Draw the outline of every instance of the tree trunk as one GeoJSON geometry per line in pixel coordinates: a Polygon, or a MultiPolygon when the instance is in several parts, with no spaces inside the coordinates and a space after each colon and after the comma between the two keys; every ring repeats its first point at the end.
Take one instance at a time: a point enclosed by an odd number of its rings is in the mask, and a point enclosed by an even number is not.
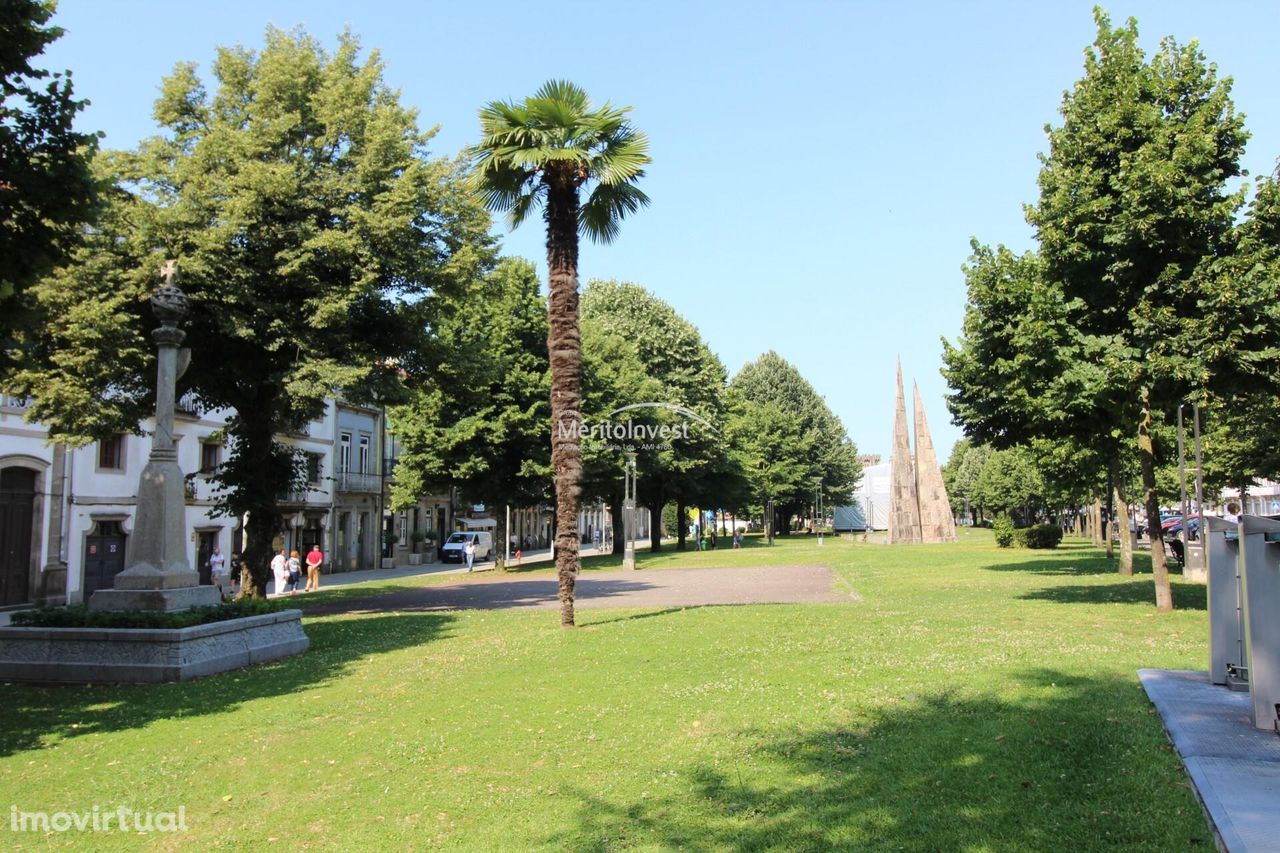
{"type": "Polygon", "coordinates": [[[767,539],[769,545],[773,545],[774,541],[776,521],[774,503],[770,500],[766,505],[765,515],[767,539]]]}
{"type": "Polygon", "coordinates": [[[650,506],[649,510],[650,518],[650,542],[651,552],[660,552],[661,548],[662,530],[662,511],[663,507],[660,503],[655,506],[650,506]]]}
{"type": "Polygon", "coordinates": [[[1130,517],[1130,511],[1129,506],[1122,493],[1117,481],[1112,481],[1117,483],[1114,488],[1114,496],[1120,529],[1120,559],[1118,569],[1119,574],[1126,576],[1133,576],[1133,563],[1134,537],[1129,525],[1130,517]]]}
{"type": "Polygon", "coordinates": [[[1104,511],[1103,515],[1105,519],[1102,525],[1103,534],[1105,542],[1106,556],[1108,560],[1114,558],[1114,521],[1109,514],[1104,511]]]}
{"type": "Polygon", "coordinates": [[[496,505],[496,511],[498,515],[496,531],[499,535],[495,536],[494,547],[494,552],[495,571],[506,572],[506,554],[509,542],[510,532],[507,520],[507,507],[503,505],[496,505]]]}
{"type": "Polygon", "coordinates": [[[554,476],[556,503],[556,555],[562,628],[575,626],[574,605],[575,583],[580,564],[577,518],[581,487],[582,463],[580,442],[581,412],[581,343],[579,323],[578,262],[578,201],[575,164],[563,160],[543,173],[547,186],[546,209],[549,292],[549,320],[548,347],[551,376],[551,460],[554,476]]]}
{"type": "Polygon", "coordinates": [[[616,498],[610,500],[610,508],[613,531],[611,555],[624,555],[625,545],[625,522],[623,510],[623,502],[621,498],[616,498]]]}
{"type": "Polygon", "coordinates": [[[677,544],[677,550],[681,551],[685,551],[687,546],[687,508],[685,504],[682,500],[678,500],[676,504],[677,544]]]}
{"type": "Polygon", "coordinates": [[[1090,516],[1089,521],[1091,540],[1096,547],[1102,547],[1103,545],[1101,530],[1101,500],[1096,498],[1090,508],[1090,516]]]}
{"type": "Polygon", "coordinates": [[[1156,607],[1159,612],[1170,612],[1173,608],[1172,595],[1161,528],[1155,468],[1154,445],[1150,430],[1152,420],[1150,408],[1149,393],[1144,388],[1141,399],[1142,410],[1138,428],[1138,448],[1145,507],[1149,523],[1151,542],[1151,560],[1155,587],[1156,607]]]}
{"type": "Polygon", "coordinates": [[[232,419],[230,432],[237,444],[235,466],[243,471],[258,472],[256,477],[242,479],[239,490],[241,501],[231,509],[238,514],[247,514],[245,526],[246,540],[242,558],[244,568],[239,596],[243,598],[265,598],[271,573],[270,563],[274,555],[272,544],[280,528],[279,519],[278,494],[288,489],[288,466],[282,467],[275,453],[275,441],[271,413],[274,401],[260,393],[251,405],[246,406],[249,414],[238,414],[232,419]]]}

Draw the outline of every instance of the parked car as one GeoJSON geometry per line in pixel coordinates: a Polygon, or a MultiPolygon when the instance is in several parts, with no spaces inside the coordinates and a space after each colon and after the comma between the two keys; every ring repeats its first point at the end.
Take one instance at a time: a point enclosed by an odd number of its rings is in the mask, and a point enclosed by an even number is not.
{"type": "Polygon", "coordinates": [[[491,558],[493,553],[493,540],[492,533],[487,531],[464,532],[460,531],[451,534],[441,547],[440,551],[441,559],[446,562],[465,562],[464,550],[466,545],[469,541],[475,543],[474,561],[478,562],[491,558]]]}
{"type": "MultiPolygon", "coordinates": [[[[1183,519],[1181,516],[1172,516],[1162,522],[1162,532],[1166,538],[1180,536],[1182,531],[1183,519]]],[[[1190,539],[1197,539],[1201,521],[1200,515],[1191,515],[1187,522],[1187,527],[1190,539]]]]}

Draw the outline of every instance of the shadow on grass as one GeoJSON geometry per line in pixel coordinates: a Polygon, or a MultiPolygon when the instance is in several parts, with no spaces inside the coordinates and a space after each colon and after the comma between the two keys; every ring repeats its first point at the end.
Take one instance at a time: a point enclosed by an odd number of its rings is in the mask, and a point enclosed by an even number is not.
{"type": "Polygon", "coordinates": [[[442,639],[453,617],[446,614],[422,613],[372,616],[368,618],[303,622],[311,644],[307,652],[290,658],[183,683],[156,685],[49,687],[5,685],[5,710],[0,723],[0,756],[43,747],[48,739],[59,739],[124,730],[143,726],[158,720],[227,712],[245,701],[291,694],[339,677],[353,662],[368,656],[442,639]]]}
{"type": "MultiPolygon", "coordinates": [[[[305,593],[287,598],[289,605],[302,609],[305,613],[317,607],[354,599],[408,592],[428,586],[437,581],[429,576],[419,576],[420,580],[416,583],[407,583],[391,580],[381,581],[375,580],[347,586],[326,588],[322,586],[320,591],[305,593]]],[[[451,577],[445,574],[441,577],[451,577]]]]}
{"type": "MultiPolygon", "coordinates": [[[[1048,551],[1010,550],[1008,561],[984,566],[985,570],[1000,572],[1023,572],[1046,575],[1118,575],[1119,551],[1111,560],[1105,556],[1105,552],[1090,545],[1082,546],[1074,543],[1048,551]],[[1032,553],[1038,556],[1034,559],[1030,558],[1032,553]]],[[[1151,574],[1150,553],[1135,552],[1133,561],[1134,575],[1151,574]]],[[[1171,564],[1171,572],[1179,571],[1171,564]]]]}
{"type": "Polygon", "coordinates": [[[878,710],[864,724],[824,728],[795,735],[759,730],[738,732],[738,754],[719,754],[662,786],[671,792],[639,799],[561,788],[578,801],[576,826],[546,839],[548,847],[600,851],[625,848],[818,851],[841,850],[1214,850],[1210,833],[1137,679],[1108,676],[1087,679],[1045,669],[1022,674],[1018,699],[934,695],[878,710]]]}
{"type": "MultiPolygon", "coordinates": [[[[1066,604],[1155,604],[1154,582],[1148,579],[1121,583],[1108,583],[1093,585],[1079,585],[1052,587],[1025,594],[1019,597],[1025,600],[1040,600],[1066,604]]],[[[1204,584],[1186,583],[1173,583],[1171,587],[1175,609],[1207,610],[1207,588],[1204,584]]]]}
{"type": "MultiPolygon", "coordinates": [[[[465,581],[444,585],[430,585],[387,594],[357,597],[307,607],[304,612],[317,615],[354,612],[387,611],[414,612],[474,609],[484,610],[495,609],[550,608],[559,606],[559,590],[557,578],[552,574],[507,580],[465,581]]],[[[585,603],[609,605],[609,599],[651,588],[653,584],[642,579],[630,580],[600,580],[579,578],[578,597],[585,603]]]]}

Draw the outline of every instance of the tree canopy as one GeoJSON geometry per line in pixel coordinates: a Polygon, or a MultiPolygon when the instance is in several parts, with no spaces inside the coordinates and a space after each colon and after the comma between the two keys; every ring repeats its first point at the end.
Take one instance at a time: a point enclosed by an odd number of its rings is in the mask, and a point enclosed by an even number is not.
{"type": "MultiPolygon", "coordinates": [[[[839,419],[798,370],[774,351],[770,351],[743,367],[730,383],[730,390],[743,400],[766,406],[773,405],[796,420],[806,440],[807,452],[803,454],[802,488],[784,490],[776,499],[776,505],[789,517],[791,510],[807,504],[813,497],[815,483],[826,495],[847,498],[860,480],[862,471],[856,448],[839,419]]],[[[766,410],[755,407],[743,411],[765,414],[766,410]]]]}
{"type": "MultiPolygon", "coordinates": [[[[1222,294],[1227,279],[1209,279],[1202,272],[1233,253],[1233,221],[1245,195],[1227,184],[1240,173],[1239,160],[1247,135],[1230,99],[1231,80],[1220,78],[1194,42],[1185,46],[1168,37],[1149,60],[1139,45],[1136,21],[1115,28],[1102,10],[1096,10],[1097,38],[1086,54],[1084,76],[1062,97],[1062,125],[1048,128],[1049,150],[1042,158],[1039,200],[1026,211],[1039,243],[1036,254],[1018,259],[976,247],[969,277],[970,298],[961,345],[946,352],[953,411],[971,435],[1000,444],[1037,439],[1069,440],[1098,453],[1115,469],[1125,435],[1137,456],[1148,517],[1158,517],[1157,477],[1159,425],[1184,401],[1206,393],[1224,360],[1213,342],[1204,340],[1203,309],[1211,301],[1230,309],[1222,294]]],[[[1152,549],[1158,608],[1173,607],[1162,547],[1152,549]]]]}
{"type": "Polygon", "coordinates": [[[53,0],[10,0],[0,7],[0,379],[4,378],[11,366],[11,335],[26,314],[21,292],[64,260],[80,238],[82,226],[93,218],[97,201],[96,183],[89,162],[98,140],[97,134],[75,131],[74,120],[88,102],[74,98],[71,72],[51,73],[33,65],[33,60],[64,32],[58,27],[48,25],[54,10],[53,0]]]}
{"type": "Polygon", "coordinates": [[[327,399],[339,394],[358,403],[394,399],[399,384],[397,363],[432,323],[439,296],[457,292],[486,269],[493,257],[488,217],[464,186],[462,164],[430,158],[416,116],[385,83],[377,51],[361,61],[358,40],[345,32],[331,54],[307,34],[270,28],[262,50],[220,47],[212,69],[215,87],[210,93],[192,63],[180,63],[164,81],[153,113],[163,132],[132,151],[104,154],[99,167],[114,187],[104,221],[72,261],[34,287],[48,333],[35,342],[19,380],[35,396],[30,415],[49,424],[52,438],[74,442],[137,425],[151,403],[152,348],[145,336],[153,321],[145,308],[162,260],[175,257],[193,309],[184,324],[194,356],[179,388],[207,408],[229,408],[230,456],[217,477],[225,511],[249,515],[247,561],[260,592],[265,585],[267,548],[275,531],[277,497],[291,486],[297,459],[274,439],[321,415],[327,399]]]}

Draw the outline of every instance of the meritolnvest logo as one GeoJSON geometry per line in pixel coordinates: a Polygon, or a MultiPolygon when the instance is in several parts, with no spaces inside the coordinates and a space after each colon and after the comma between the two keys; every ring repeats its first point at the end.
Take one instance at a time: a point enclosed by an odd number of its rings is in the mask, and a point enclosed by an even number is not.
{"type": "Polygon", "coordinates": [[[695,411],[677,404],[662,402],[642,402],[616,408],[607,414],[607,420],[592,424],[585,423],[578,413],[567,413],[557,424],[558,436],[563,439],[577,435],[579,440],[603,443],[612,448],[630,450],[672,449],[675,441],[689,439],[691,425],[706,429],[713,434],[719,434],[713,425],[695,411]],[[645,410],[662,410],[679,416],[678,422],[651,423],[639,422],[630,417],[619,419],[625,413],[645,410]]]}

